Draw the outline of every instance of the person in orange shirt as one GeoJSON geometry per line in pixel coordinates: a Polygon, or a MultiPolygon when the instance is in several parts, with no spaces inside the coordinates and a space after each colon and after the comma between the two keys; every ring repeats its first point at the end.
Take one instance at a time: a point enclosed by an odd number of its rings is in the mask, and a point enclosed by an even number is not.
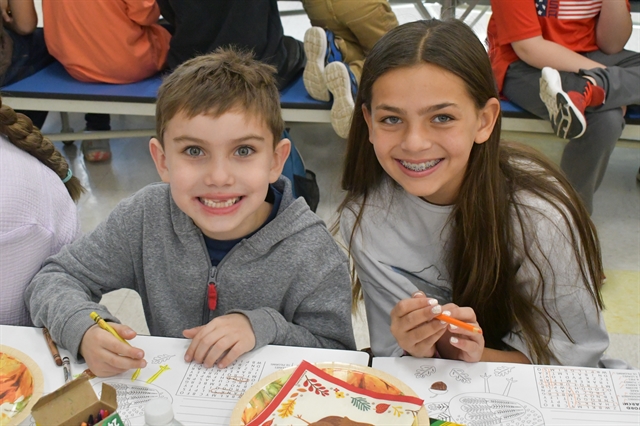
{"type": "MultiPolygon", "coordinates": [[[[139,81],[156,73],[165,67],[171,34],[159,24],[160,10],[155,0],[70,1],[66,0],[42,0],[45,42],[49,51],[65,68],[70,75],[81,81],[121,84],[139,81]]],[[[95,141],[83,141],[82,150],[87,161],[107,161],[111,156],[108,139],[95,141]]],[[[87,130],[110,130],[108,115],[87,114],[87,130]]]]}

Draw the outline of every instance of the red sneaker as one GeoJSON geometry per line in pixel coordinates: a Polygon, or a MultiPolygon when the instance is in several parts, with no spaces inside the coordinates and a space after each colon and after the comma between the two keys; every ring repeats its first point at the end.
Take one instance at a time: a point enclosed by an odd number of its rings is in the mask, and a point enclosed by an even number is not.
{"type": "Polygon", "coordinates": [[[551,67],[543,67],[540,82],[540,98],[545,104],[549,113],[550,120],[555,133],[560,137],[564,139],[573,139],[582,136],[586,129],[587,124],[584,116],[584,112],[587,107],[594,106],[598,106],[604,103],[606,94],[602,88],[593,84],[588,79],[583,93],[573,91],[565,92],[562,88],[562,84],[559,72],[551,67]]]}

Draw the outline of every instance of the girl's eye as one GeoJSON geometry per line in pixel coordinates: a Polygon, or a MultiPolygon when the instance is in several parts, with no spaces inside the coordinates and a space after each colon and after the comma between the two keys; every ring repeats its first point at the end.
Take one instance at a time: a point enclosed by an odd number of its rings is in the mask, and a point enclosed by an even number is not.
{"type": "Polygon", "coordinates": [[[203,152],[201,148],[194,146],[190,146],[185,149],[186,154],[190,156],[195,157],[203,155],[203,152]]]}
{"type": "Polygon", "coordinates": [[[401,122],[400,118],[393,116],[389,116],[391,117],[386,117],[383,119],[382,120],[383,123],[388,124],[398,124],[401,122]]]}
{"type": "Polygon", "coordinates": [[[433,121],[437,123],[444,123],[448,122],[452,120],[452,117],[447,115],[439,115],[435,117],[433,121]]]}
{"type": "Polygon", "coordinates": [[[254,152],[254,151],[251,147],[247,146],[242,146],[237,149],[236,154],[241,157],[245,157],[248,156],[254,152]]]}

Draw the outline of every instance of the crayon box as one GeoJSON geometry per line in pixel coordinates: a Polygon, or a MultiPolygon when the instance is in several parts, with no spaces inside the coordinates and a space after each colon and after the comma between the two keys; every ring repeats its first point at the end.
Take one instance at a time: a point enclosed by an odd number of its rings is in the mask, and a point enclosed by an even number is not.
{"type": "Polygon", "coordinates": [[[101,409],[109,411],[110,415],[95,425],[106,426],[125,426],[120,417],[116,412],[117,408],[116,390],[107,384],[103,383],[100,398],[96,395],[89,380],[95,376],[84,372],[80,376],[59,388],[53,392],[40,398],[32,408],[32,414],[37,426],[79,426],[88,419],[91,414],[95,418],[101,409]]]}

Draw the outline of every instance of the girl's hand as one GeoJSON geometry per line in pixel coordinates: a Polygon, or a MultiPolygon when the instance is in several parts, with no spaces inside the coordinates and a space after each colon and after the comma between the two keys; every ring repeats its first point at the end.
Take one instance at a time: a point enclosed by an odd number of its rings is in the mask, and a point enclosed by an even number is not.
{"type": "Polygon", "coordinates": [[[232,313],[214,319],[205,325],[184,330],[182,335],[193,340],[187,350],[184,358],[187,363],[193,360],[209,368],[215,364],[220,368],[225,368],[243,354],[255,348],[255,335],[248,318],[244,315],[237,313],[232,313]]]}
{"type": "Polygon", "coordinates": [[[427,298],[422,292],[417,292],[409,299],[405,299],[398,302],[391,312],[391,325],[390,330],[392,334],[396,339],[400,347],[409,354],[416,357],[433,357],[436,351],[436,343],[442,336],[447,328],[438,320],[434,320],[434,317],[442,312],[442,308],[438,303],[436,299],[427,298]]]}
{"type": "MultiPolygon", "coordinates": [[[[451,324],[447,324],[446,331],[438,342],[437,346],[439,353],[443,358],[460,360],[468,362],[476,362],[480,361],[483,354],[485,341],[482,334],[466,330],[451,324]]],[[[472,324],[479,328],[474,310],[468,307],[459,307],[452,303],[443,306],[443,310],[449,312],[450,316],[466,323],[472,324]]]]}
{"type": "MultiPolygon", "coordinates": [[[[122,373],[131,369],[143,368],[147,365],[144,359],[144,353],[141,349],[133,347],[120,341],[110,333],[102,329],[96,324],[87,330],[82,339],[79,350],[91,371],[98,377],[107,377],[122,373]]],[[[121,337],[127,340],[133,339],[136,335],[136,332],[127,326],[111,322],[109,325],[114,328],[121,337]]]]}

